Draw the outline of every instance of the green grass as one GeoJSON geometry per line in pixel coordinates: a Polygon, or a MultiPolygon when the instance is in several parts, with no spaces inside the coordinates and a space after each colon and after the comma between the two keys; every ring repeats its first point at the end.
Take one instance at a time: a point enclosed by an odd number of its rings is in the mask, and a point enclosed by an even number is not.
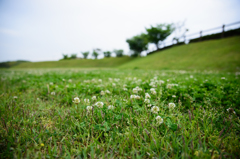
{"type": "Polygon", "coordinates": [[[92,68],[100,67],[107,68],[116,67],[122,64],[130,61],[134,59],[133,58],[124,56],[124,57],[119,58],[115,58],[111,57],[112,58],[106,58],[97,60],[89,59],[83,59],[67,60],[57,61],[39,62],[34,62],[22,63],[11,68],[92,68]]]}
{"type": "Polygon", "coordinates": [[[233,37],[217,40],[211,40],[197,43],[193,43],[186,45],[178,46],[165,50],[155,53],[146,57],[136,58],[127,57],[115,58],[106,58],[98,60],[85,59],[77,60],[49,61],[50,62],[33,62],[21,63],[10,68],[109,68],[132,69],[147,69],[170,70],[206,70],[225,71],[232,72],[236,71],[240,71],[240,36],[233,37]]]}
{"type": "Polygon", "coordinates": [[[131,61],[120,66],[119,68],[125,68],[123,69],[130,68],[150,69],[169,70],[207,70],[230,71],[232,72],[240,70],[240,36],[239,36],[229,38],[217,40],[211,40],[197,43],[193,43],[186,45],[178,46],[165,50],[155,53],[146,57],[139,58],[133,61],[131,61]]]}
{"type": "Polygon", "coordinates": [[[185,71],[123,70],[112,69],[106,70],[95,70],[61,69],[55,70],[39,69],[11,70],[0,70],[0,154],[0,158],[119,158],[238,158],[240,150],[240,122],[239,118],[240,112],[240,97],[239,93],[240,83],[239,78],[240,72],[235,73],[189,72],[185,71]],[[73,103],[75,97],[80,98],[80,103],[73,103]],[[103,107],[96,106],[96,102],[103,102],[103,107]],[[175,108],[169,108],[169,103],[175,103],[175,108]],[[162,123],[157,121],[157,116],[163,119],[162,123]],[[131,98],[131,95],[138,95],[140,98],[131,98]],[[93,106],[92,110],[87,110],[88,106],[93,106]],[[158,106],[159,111],[151,111],[158,106]],[[115,109],[108,109],[111,104],[115,109]],[[149,103],[146,103],[145,97],[149,99],[149,103]],[[145,93],[149,93],[150,97],[146,97],[145,93]],[[87,103],[85,99],[90,99],[87,103]]]}

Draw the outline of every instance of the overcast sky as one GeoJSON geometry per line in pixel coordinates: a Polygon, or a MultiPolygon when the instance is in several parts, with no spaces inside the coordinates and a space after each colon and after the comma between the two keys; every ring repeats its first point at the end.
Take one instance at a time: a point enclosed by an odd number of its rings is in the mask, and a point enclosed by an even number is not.
{"type": "MultiPolygon", "coordinates": [[[[175,23],[185,21],[185,28],[189,29],[188,34],[189,34],[231,23],[240,21],[240,0],[0,0],[0,61],[19,60],[42,61],[58,60],[62,57],[62,53],[68,54],[77,53],[80,57],[82,51],[91,51],[95,48],[99,48],[105,51],[116,49],[123,49],[125,53],[129,53],[129,48],[126,39],[145,31],[145,27],[162,23],[175,23]]],[[[153,45],[148,49],[154,49],[153,45]]],[[[232,28],[238,27],[234,25],[232,28]]],[[[165,41],[169,41],[172,37],[165,41]]]]}

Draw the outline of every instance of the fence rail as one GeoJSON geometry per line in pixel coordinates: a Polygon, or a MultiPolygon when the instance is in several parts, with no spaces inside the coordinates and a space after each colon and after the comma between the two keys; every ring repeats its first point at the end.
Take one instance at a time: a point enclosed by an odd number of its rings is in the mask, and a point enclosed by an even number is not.
{"type": "Polygon", "coordinates": [[[186,41],[192,42],[201,41],[203,40],[203,37],[209,36],[215,34],[221,34],[221,38],[224,38],[225,36],[226,29],[224,28],[238,24],[240,24],[240,21],[237,22],[232,23],[228,24],[224,25],[226,24],[224,24],[221,26],[205,30],[198,32],[183,36],[184,37],[179,37],[179,41],[174,40],[174,39],[171,41],[163,41],[162,45],[164,46],[160,48],[161,49],[150,51],[148,51],[147,54],[151,54],[158,51],[168,48],[169,48],[176,45],[180,45],[186,43],[186,41]],[[223,30],[220,32],[208,34],[203,36],[203,33],[209,32],[211,31],[218,30],[221,29],[223,30]],[[191,36],[197,36],[194,38],[190,38],[188,37],[193,37],[191,36]],[[182,39],[184,40],[181,40],[182,39]]]}

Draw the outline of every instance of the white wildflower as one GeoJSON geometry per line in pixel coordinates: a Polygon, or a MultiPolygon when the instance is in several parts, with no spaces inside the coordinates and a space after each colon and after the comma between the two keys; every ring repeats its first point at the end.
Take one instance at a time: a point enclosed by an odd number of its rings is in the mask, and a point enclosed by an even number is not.
{"type": "Polygon", "coordinates": [[[104,103],[102,102],[99,102],[95,103],[95,107],[96,106],[99,108],[103,108],[104,103]]]}
{"type": "Polygon", "coordinates": [[[227,79],[225,77],[221,77],[222,81],[223,80],[227,79]]]}
{"type": "Polygon", "coordinates": [[[148,103],[147,107],[151,107],[153,105],[149,104],[148,103]]]}
{"type": "Polygon", "coordinates": [[[50,82],[50,85],[53,85],[53,82],[50,82]]]}
{"type": "Polygon", "coordinates": [[[105,95],[105,92],[103,91],[100,92],[101,95],[105,95]]]}
{"type": "Polygon", "coordinates": [[[116,84],[114,83],[112,83],[112,87],[116,87],[116,84]]]}
{"type": "Polygon", "coordinates": [[[70,83],[73,81],[70,79],[67,81],[70,83]]]}
{"type": "Polygon", "coordinates": [[[63,79],[61,80],[65,81],[67,80],[63,79]]]}
{"type": "Polygon", "coordinates": [[[110,94],[112,93],[108,90],[106,90],[107,95],[108,94],[110,94]]]}
{"type": "Polygon", "coordinates": [[[159,125],[163,123],[163,119],[159,116],[157,116],[156,119],[158,125],[159,125]]]}
{"type": "Polygon", "coordinates": [[[108,109],[113,110],[115,107],[112,105],[110,105],[109,104],[108,109]]]}
{"type": "Polygon", "coordinates": [[[172,95],[173,98],[176,98],[176,95],[172,95]]]}
{"type": "Polygon", "coordinates": [[[101,84],[102,80],[103,79],[98,79],[98,83],[99,81],[101,84]]]}
{"type": "Polygon", "coordinates": [[[175,105],[174,103],[169,103],[168,107],[170,108],[168,109],[172,109],[176,106],[175,105]]]}
{"type": "Polygon", "coordinates": [[[140,96],[136,95],[135,94],[135,99],[140,99],[140,96]]]}
{"type": "Polygon", "coordinates": [[[151,109],[151,111],[152,113],[157,114],[159,110],[159,107],[155,106],[154,105],[151,109]]]}
{"type": "Polygon", "coordinates": [[[51,95],[55,95],[55,92],[51,92],[51,95]]]}
{"type": "Polygon", "coordinates": [[[144,102],[145,103],[149,104],[150,102],[150,100],[149,99],[145,99],[144,102]]]}
{"type": "Polygon", "coordinates": [[[19,98],[17,96],[13,96],[14,100],[15,99],[19,98]]]}
{"type": "Polygon", "coordinates": [[[90,100],[88,99],[84,99],[84,103],[90,103],[90,100]]]}
{"type": "Polygon", "coordinates": [[[127,88],[123,88],[124,92],[125,91],[129,90],[127,88]]]}
{"type": "Polygon", "coordinates": [[[88,112],[92,111],[93,107],[91,106],[87,106],[86,108],[88,112]]]}
{"type": "Polygon", "coordinates": [[[145,93],[145,98],[151,98],[151,96],[147,93],[145,93]]]}
{"type": "Polygon", "coordinates": [[[77,104],[80,103],[80,99],[77,97],[75,97],[73,101],[73,103],[77,104]]]}
{"type": "Polygon", "coordinates": [[[92,100],[96,100],[97,99],[96,96],[92,96],[92,100]]]}

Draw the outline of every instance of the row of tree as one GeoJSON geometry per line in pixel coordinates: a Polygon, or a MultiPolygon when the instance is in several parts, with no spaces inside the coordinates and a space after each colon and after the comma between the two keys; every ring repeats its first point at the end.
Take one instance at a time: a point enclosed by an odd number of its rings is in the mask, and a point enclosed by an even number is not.
{"type": "Polygon", "coordinates": [[[144,28],[146,29],[146,33],[142,33],[131,38],[126,40],[126,41],[129,45],[130,50],[132,50],[132,56],[137,56],[143,51],[148,49],[148,44],[151,43],[155,44],[157,49],[159,49],[160,44],[174,31],[174,25],[172,24],[159,24],[155,26],[151,26],[150,28],[144,28]]]}
{"type": "MultiPolygon", "coordinates": [[[[124,52],[122,49],[116,49],[111,52],[112,51],[108,51],[102,52],[101,49],[93,49],[92,53],[89,52],[91,51],[81,52],[81,53],[84,59],[88,59],[87,58],[92,56],[93,57],[96,59],[97,59],[99,55],[103,53],[104,57],[111,57],[112,53],[115,53],[116,57],[122,57],[124,52]]],[[[77,54],[71,54],[69,57],[67,54],[63,54],[63,58],[64,60],[69,59],[75,59],[77,58],[77,54]]]]}

